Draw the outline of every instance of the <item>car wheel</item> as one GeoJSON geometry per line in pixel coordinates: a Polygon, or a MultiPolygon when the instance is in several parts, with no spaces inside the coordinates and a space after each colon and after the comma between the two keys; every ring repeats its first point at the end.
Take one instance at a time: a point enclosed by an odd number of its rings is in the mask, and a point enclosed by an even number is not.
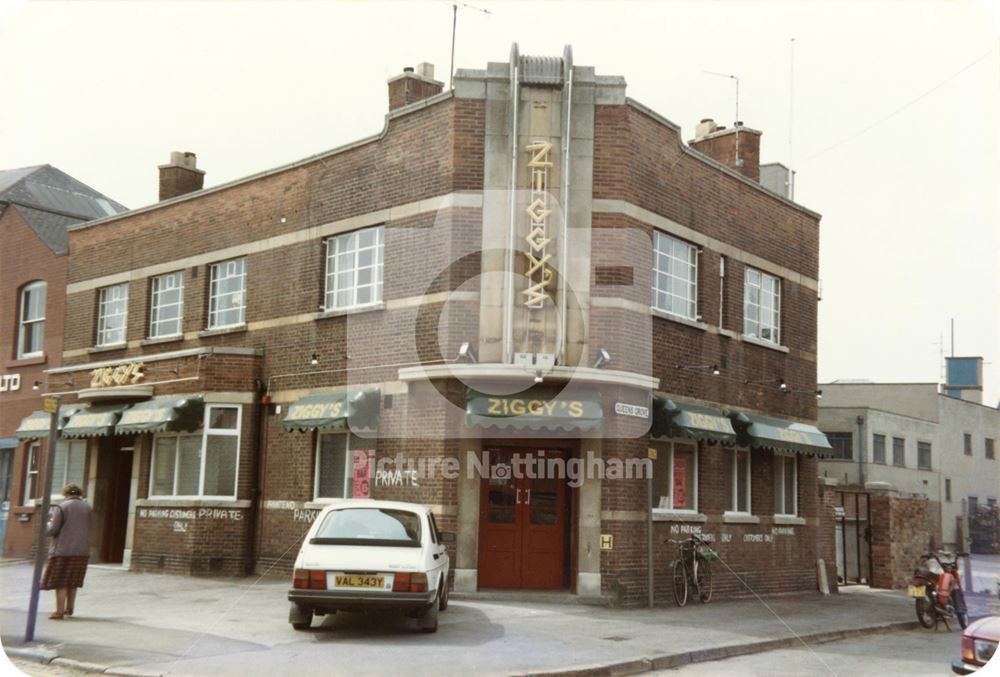
{"type": "Polygon", "coordinates": [[[302,606],[294,602],[290,602],[289,620],[294,630],[305,630],[310,628],[313,614],[312,610],[302,606]]]}
{"type": "Polygon", "coordinates": [[[447,576],[443,576],[439,588],[439,610],[443,611],[447,609],[449,600],[449,594],[450,594],[447,576]]]}
{"type": "MultiPolygon", "coordinates": [[[[439,604],[439,599],[435,599],[424,611],[419,618],[419,625],[422,632],[429,633],[436,633],[438,628],[439,604]]],[[[440,589],[438,594],[440,597],[440,589]]]]}

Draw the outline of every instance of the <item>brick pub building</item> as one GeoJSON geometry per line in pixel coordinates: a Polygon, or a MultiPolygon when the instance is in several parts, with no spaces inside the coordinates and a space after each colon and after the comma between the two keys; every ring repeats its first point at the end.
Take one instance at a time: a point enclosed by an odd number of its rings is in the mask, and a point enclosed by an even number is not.
{"type": "Polygon", "coordinates": [[[760,186],[759,131],[704,122],[688,146],[676,125],[625,96],[625,82],[573,64],[569,48],[561,58],[520,56],[515,48],[508,63],[491,63],[485,71],[459,70],[447,93],[426,64],[389,80],[389,113],[380,135],[208,190],[191,154],[176,154],[161,168],[161,202],[71,230],[64,366],[49,371],[49,389],[84,406],[66,420],[62,434],[87,440],[96,465],[97,521],[107,532],[102,557],[141,570],[227,574],[288,573],[301,538],[322,505],[348,495],[429,503],[441,528],[458,533],[452,554],[455,589],[547,588],[631,605],[646,602],[650,515],[657,599],[668,599],[672,539],[697,530],[713,541],[732,573],[717,566],[717,593],[769,592],[816,589],[818,558],[833,566],[832,524],[818,497],[815,453],[828,447],[815,427],[818,215],[760,186]],[[519,472],[526,461],[590,468],[581,476],[552,479],[519,472]],[[649,463],[653,480],[618,471],[649,463]]]}

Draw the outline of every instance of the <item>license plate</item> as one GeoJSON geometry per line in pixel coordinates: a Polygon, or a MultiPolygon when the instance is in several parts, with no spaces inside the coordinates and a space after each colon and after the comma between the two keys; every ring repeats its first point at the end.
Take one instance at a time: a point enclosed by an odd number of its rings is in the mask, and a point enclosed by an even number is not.
{"type": "Polygon", "coordinates": [[[387,582],[387,577],[383,575],[362,575],[340,574],[330,574],[333,588],[348,588],[381,589],[379,590],[391,589],[392,583],[391,579],[387,582]]]}
{"type": "Polygon", "coordinates": [[[907,589],[907,594],[911,597],[918,598],[925,597],[925,588],[921,586],[909,585],[907,589]]]}

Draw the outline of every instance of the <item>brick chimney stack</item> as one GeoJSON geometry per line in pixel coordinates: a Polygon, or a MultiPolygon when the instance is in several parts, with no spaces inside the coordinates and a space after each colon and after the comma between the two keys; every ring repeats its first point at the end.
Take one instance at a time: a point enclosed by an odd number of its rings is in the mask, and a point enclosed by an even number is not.
{"type": "Polygon", "coordinates": [[[404,68],[404,72],[388,80],[389,110],[393,110],[433,96],[442,92],[444,83],[434,79],[434,65],[429,63],[419,63],[416,69],[409,67],[404,68]]]}
{"type": "Polygon", "coordinates": [[[204,179],[205,171],[198,169],[196,165],[196,154],[191,152],[180,152],[176,151],[171,153],[170,162],[159,166],[159,200],[162,201],[202,189],[204,185],[204,179]]]}
{"type": "Polygon", "coordinates": [[[756,181],[760,181],[760,141],[761,131],[745,127],[741,121],[737,121],[732,129],[717,125],[713,119],[704,119],[696,126],[695,139],[688,142],[692,148],[756,181]],[[737,161],[737,138],[739,157],[737,161]]]}

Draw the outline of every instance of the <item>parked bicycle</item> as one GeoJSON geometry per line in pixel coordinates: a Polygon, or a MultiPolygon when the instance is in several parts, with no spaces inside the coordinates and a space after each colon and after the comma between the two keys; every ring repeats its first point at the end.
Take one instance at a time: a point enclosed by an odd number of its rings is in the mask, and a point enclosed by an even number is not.
{"type": "Polygon", "coordinates": [[[669,539],[669,542],[678,544],[679,558],[672,563],[673,592],[676,603],[682,607],[687,603],[690,589],[693,589],[694,594],[700,602],[705,603],[710,601],[712,594],[712,573],[710,562],[719,558],[717,554],[702,537],[693,533],[690,538],[681,540],[669,539]]]}

